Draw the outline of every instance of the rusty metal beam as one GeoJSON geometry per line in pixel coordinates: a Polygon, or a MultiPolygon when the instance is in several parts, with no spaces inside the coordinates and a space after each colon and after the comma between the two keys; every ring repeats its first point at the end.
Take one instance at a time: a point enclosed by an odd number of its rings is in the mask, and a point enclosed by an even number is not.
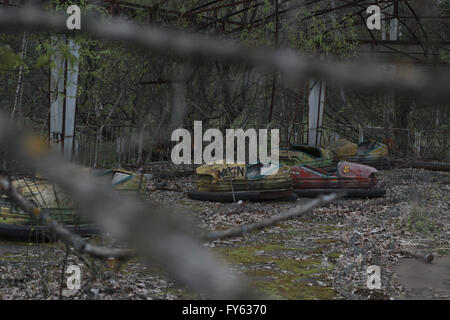
{"type": "MultiPolygon", "coordinates": [[[[263,23],[275,19],[275,13],[270,14],[270,15],[260,18],[248,25],[243,27],[239,27],[232,30],[228,33],[232,33],[240,31],[245,28],[253,28],[258,26],[263,23]]],[[[298,4],[294,4],[283,10],[279,10],[279,15],[287,14],[297,9],[309,6],[320,2],[325,0],[317,0],[306,3],[302,2],[298,4]]],[[[327,13],[346,8],[350,8],[353,4],[346,3],[346,4],[340,6],[335,8],[327,9],[323,9],[301,20],[304,21],[310,18],[316,17],[327,13]]],[[[354,0],[360,2],[365,0],[354,0]]]]}
{"type": "MultiPolygon", "coordinates": [[[[372,40],[358,39],[359,45],[357,50],[362,57],[367,53],[370,57],[374,54],[381,58],[396,62],[404,63],[403,62],[415,63],[427,65],[434,64],[441,64],[436,59],[437,55],[426,55],[423,49],[423,43],[415,41],[394,40],[380,40],[374,41],[372,40]]],[[[450,41],[433,41],[428,43],[428,48],[440,48],[446,50],[450,50],[450,41]]],[[[442,65],[445,65],[444,61],[442,65]]]]}
{"type": "Polygon", "coordinates": [[[182,15],[184,16],[190,16],[202,13],[216,10],[232,6],[246,3],[256,1],[258,0],[243,0],[234,3],[230,3],[210,8],[203,9],[191,12],[189,12],[185,14],[182,15]]]}

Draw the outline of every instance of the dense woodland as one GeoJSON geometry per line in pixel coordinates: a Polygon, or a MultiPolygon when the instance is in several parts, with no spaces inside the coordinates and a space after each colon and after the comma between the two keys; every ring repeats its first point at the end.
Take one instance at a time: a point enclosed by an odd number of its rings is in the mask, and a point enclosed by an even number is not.
{"type": "MultiPolygon", "coordinates": [[[[282,144],[305,142],[308,112],[309,79],[304,79],[303,85],[292,85],[277,72],[251,68],[243,64],[219,61],[214,58],[199,60],[172,55],[156,55],[126,43],[102,41],[79,34],[74,36],[82,49],[76,115],[76,138],[80,161],[88,165],[116,166],[119,162],[140,163],[167,159],[170,154],[169,132],[180,126],[190,128],[195,120],[203,120],[204,127],[227,128],[269,127],[281,129],[282,144]],[[184,105],[183,112],[173,119],[175,103],[184,105]],[[121,158],[116,151],[124,146],[128,149],[121,158]],[[102,144],[98,143],[99,127],[102,144]]],[[[445,43],[449,38],[450,1],[399,1],[396,8],[394,1],[379,1],[383,16],[382,31],[368,30],[365,24],[367,1],[314,0],[301,1],[275,0],[223,1],[219,0],[179,1],[142,0],[138,1],[86,1],[35,1],[48,10],[64,10],[71,3],[79,3],[83,12],[107,19],[112,16],[145,24],[149,23],[174,29],[236,40],[252,46],[278,47],[302,51],[312,56],[339,61],[358,59],[358,46],[361,40],[389,39],[389,20],[396,15],[400,17],[398,40],[418,42],[423,47],[427,62],[418,62],[416,66],[447,71],[450,60],[448,49],[435,43],[445,43]],[[413,19],[418,15],[425,18],[413,19]]],[[[365,137],[389,142],[392,153],[399,157],[449,160],[449,101],[435,100],[408,93],[395,92],[389,101],[384,91],[361,92],[337,83],[328,82],[326,90],[322,145],[326,145],[333,133],[357,142],[360,128],[365,128],[365,137]],[[421,146],[420,155],[415,147],[419,135],[421,146]]],[[[49,69],[52,51],[49,32],[27,32],[0,33],[0,98],[2,110],[21,126],[33,127],[42,136],[48,136],[49,104],[49,69]]]]}
{"type": "MultiPolygon", "coordinates": [[[[116,0],[40,1],[0,0],[0,235],[11,241],[0,239],[0,299],[217,299],[450,299],[448,272],[450,264],[450,175],[450,120],[448,71],[450,62],[450,0],[116,0]],[[194,121],[203,120],[203,128],[279,128],[281,147],[307,142],[312,81],[326,82],[321,147],[340,137],[356,142],[369,138],[384,142],[389,148],[389,156],[410,165],[390,166],[377,169],[342,162],[330,172],[301,165],[269,178],[253,179],[255,171],[249,170],[245,179],[223,179],[225,188],[205,194],[233,196],[230,202],[201,201],[189,195],[201,193],[202,183],[213,181],[190,165],[174,165],[170,160],[172,131],[177,128],[193,129],[194,121]],[[61,54],[66,66],[77,61],[68,39],[76,41],[79,49],[79,72],[76,93],[74,160],[47,152],[52,143],[52,98],[73,85],[64,80],[63,89],[51,90],[57,63],[54,57],[61,54]],[[335,188],[325,196],[322,187],[295,190],[318,192],[314,200],[294,192],[293,181],[308,182],[308,177],[295,178],[292,172],[303,168],[317,174],[310,179],[335,188]],[[66,8],[73,3],[82,8],[81,31],[66,31],[66,8]],[[366,24],[368,5],[377,4],[381,9],[381,30],[369,30],[366,24]],[[334,183],[355,180],[359,184],[368,183],[358,196],[341,193],[355,189],[334,183]],[[79,288],[70,288],[68,268],[79,266],[79,288]],[[379,266],[378,288],[372,287],[370,268],[379,266]],[[236,200],[243,185],[244,193],[258,194],[259,199],[236,200]],[[361,169],[355,178],[340,175],[354,165],[361,169]],[[412,162],[431,164],[433,159],[431,170],[413,168],[412,162]],[[54,42],[58,37],[67,37],[63,45],[54,42]],[[218,44],[228,46],[221,55],[218,44]],[[74,166],[71,160],[92,168],[74,166]]],[[[164,312],[182,313],[178,309],[165,306],[164,312]]]]}

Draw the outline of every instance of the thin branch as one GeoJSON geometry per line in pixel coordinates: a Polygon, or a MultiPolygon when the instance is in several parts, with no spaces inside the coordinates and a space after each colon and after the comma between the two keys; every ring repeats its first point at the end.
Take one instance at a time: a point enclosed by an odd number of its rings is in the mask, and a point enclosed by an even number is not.
{"type": "MultiPolygon", "coordinates": [[[[33,149],[23,136],[10,122],[0,115],[0,144],[8,158],[16,161],[20,159],[22,165],[40,172],[51,181],[57,184],[71,198],[82,213],[89,213],[91,217],[96,219],[104,230],[112,234],[117,240],[126,242],[149,265],[158,265],[168,273],[173,279],[210,298],[231,299],[251,298],[255,295],[246,285],[246,281],[242,277],[234,275],[207,250],[200,245],[198,238],[193,233],[194,227],[191,221],[184,215],[179,215],[168,208],[161,208],[150,202],[144,203],[130,196],[119,196],[109,183],[85,173],[73,170],[73,166],[60,157],[40,153],[33,149]]],[[[116,249],[103,248],[87,243],[77,235],[73,234],[39,210],[35,210],[31,204],[23,200],[10,186],[9,181],[2,179],[2,188],[15,202],[19,201],[26,212],[38,217],[48,228],[60,238],[69,242],[76,251],[81,251],[95,257],[109,257],[117,253],[116,249]]],[[[131,251],[125,251],[124,254],[127,258],[131,251]]]]}
{"type": "Polygon", "coordinates": [[[79,236],[73,233],[51,218],[49,215],[39,208],[34,207],[32,203],[25,199],[14,187],[6,177],[0,177],[0,192],[8,196],[9,199],[15,203],[27,213],[29,214],[32,219],[48,227],[50,231],[59,237],[63,241],[72,245],[77,252],[89,254],[94,257],[102,259],[114,258],[121,260],[131,258],[133,255],[132,251],[127,249],[114,249],[97,246],[85,241],[79,236]]]}
{"type": "Polygon", "coordinates": [[[255,223],[242,225],[230,228],[226,230],[208,232],[201,237],[203,241],[209,241],[232,237],[239,237],[251,232],[272,226],[282,221],[293,219],[303,215],[318,207],[322,206],[342,197],[345,196],[345,192],[341,193],[333,193],[329,195],[323,195],[311,201],[300,208],[298,207],[264,220],[255,223]]]}
{"type": "MultiPolygon", "coordinates": [[[[312,58],[305,54],[286,50],[249,47],[230,40],[222,40],[184,32],[167,30],[156,26],[148,27],[135,24],[117,19],[112,19],[108,22],[103,22],[91,17],[87,16],[82,18],[82,27],[80,31],[105,39],[127,41],[151,50],[156,53],[172,54],[202,58],[209,58],[214,57],[221,60],[247,63],[254,66],[259,66],[272,70],[277,70],[284,74],[288,82],[298,81],[306,77],[311,77],[338,81],[356,89],[382,89],[399,90],[436,98],[446,99],[450,97],[450,76],[445,72],[424,73],[413,67],[406,73],[401,73],[387,78],[380,64],[371,62],[347,63],[339,63],[312,58]]],[[[50,30],[56,32],[67,32],[65,15],[48,13],[25,7],[19,10],[15,9],[0,9],[0,27],[11,30],[24,29],[37,31],[42,30],[50,30]]]]}
{"type": "Polygon", "coordinates": [[[19,116],[18,123],[20,124],[22,96],[23,90],[23,66],[27,48],[28,36],[27,32],[24,32],[23,37],[22,45],[22,49],[20,59],[21,59],[19,69],[17,84],[15,98],[12,112],[11,113],[11,120],[14,119],[15,112],[17,106],[19,111],[19,116]]]}
{"type": "Polygon", "coordinates": [[[96,168],[97,166],[99,150],[102,140],[102,134],[105,124],[107,124],[116,107],[117,107],[124,92],[125,92],[125,88],[122,88],[117,98],[115,103],[112,107],[109,113],[104,121],[101,125],[99,129],[98,129],[96,142],[95,155],[94,159],[95,159],[93,167],[96,168]]]}

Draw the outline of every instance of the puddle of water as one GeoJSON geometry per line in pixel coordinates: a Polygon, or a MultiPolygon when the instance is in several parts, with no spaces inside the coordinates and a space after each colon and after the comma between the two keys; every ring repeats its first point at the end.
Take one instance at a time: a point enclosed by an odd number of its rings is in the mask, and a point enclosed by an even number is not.
{"type": "Polygon", "coordinates": [[[423,296],[420,298],[441,298],[450,299],[450,256],[444,257],[435,257],[431,264],[428,264],[421,260],[417,259],[403,259],[394,267],[394,271],[397,276],[399,283],[407,289],[413,291],[416,295],[423,296]]]}

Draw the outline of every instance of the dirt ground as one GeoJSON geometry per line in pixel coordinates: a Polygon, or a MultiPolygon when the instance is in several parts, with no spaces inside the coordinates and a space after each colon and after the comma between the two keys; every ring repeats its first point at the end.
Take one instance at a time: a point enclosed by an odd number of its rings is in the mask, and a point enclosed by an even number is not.
{"type": "MultiPolygon", "coordinates": [[[[226,260],[233,271],[247,275],[253,288],[267,298],[281,299],[450,299],[450,191],[450,174],[416,169],[396,169],[379,172],[379,185],[387,189],[386,197],[377,199],[341,199],[327,206],[319,208],[309,214],[242,237],[203,244],[216,255],[226,260]],[[381,290],[367,289],[367,266],[379,265],[381,273],[381,290]],[[432,252],[435,258],[430,265],[410,256],[416,252],[432,252]]],[[[202,298],[173,282],[158,268],[145,266],[137,258],[121,266],[100,262],[87,257],[80,257],[70,252],[67,263],[80,265],[82,273],[81,290],[72,292],[65,289],[66,275],[62,274],[65,248],[62,243],[44,244],[18,243],[2,241],[0,245],[0,299],[123,299],[177,299],[202,298]]],[[[149,199],[163,204],[178,205],[181,211],[192,217],[202,230],[221,230],[233,226],[256,221],[278,214],[287,209],[304,204],[311,200],[302,198],[294,202],[245,202],[241,204],[203,202],[187,199],[186,191],[195,187],[195,176],[150,180],[147,195],[149,199]]],[[[92,239],[98,243],[114,244],[113,240],[105,236],[92,239]]]]}
{"type": "Polygon", "coordinates": [[[423,261],[416,259],[410,259],[401,261],[395,266],[394,270],[399,282],[403,283],[409,290],[407,298],[421,299],[438,298],[443,298],[450,299],[450,256],[438,257],[433,260],[431,264],[428,264],[423,261]]]}

